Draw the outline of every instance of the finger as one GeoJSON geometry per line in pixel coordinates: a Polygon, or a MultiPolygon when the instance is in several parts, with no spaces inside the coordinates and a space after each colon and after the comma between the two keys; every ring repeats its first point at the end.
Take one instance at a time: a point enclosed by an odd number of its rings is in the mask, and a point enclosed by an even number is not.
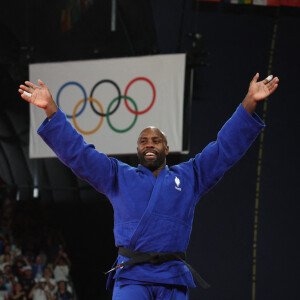
{"type": "Polygon", "coordinates": [[[271,89],[269,89],[270,96],[277,88],[278,86],[278,84],[275,84],[276,85],[273,85],[271,89]]]}
{"type": "Polygon", "coordinates": [[[267,87],[270,89],[272,89],[275,84],[278,84],[279,80],[278,77],[275,77],[275,78],[268,83],[267,82],[267,87]]]}
{"type": "Polygon", "coordinates": [[[25,84],[33,89],[35,89],[40,88],[38,86],[34,84],[29,81],[25,81],[25,84]]]}
{"type": "Polygon", "coordinates": [[[24,93],[23,89],[19,88],[21,89],[18,89],[19,93],[22,95],[24,93]]]}
{"type": "Polygon", "coordinates": [[[256,73],[252,80],[251,79],[251,83],[249,84],[256,83],[259,77],[259,73],[256,73]]]}
{"type": "Polygon", "coordinates": [[[41,87],[46,87],[45,83],[41,80],[39,79],[38,78],[38,83],[39,83],[41,87]]]}
{"type": "Polygon", "coordinates": [[[24,95],[24,91],[21,89],[17,90],[20,92],[22,99],[23,99],[28,102],[31,102],[31,97],[28,97],[25,93],[24,95]]]}
{"type": "Polygon", "coordinates": [[[275,86],[275,85],[279,86],[278,85],[279,80],[276,76],[273,80],[266,85],[269,90],[272,90],[275,86]]]}
{"type": "Polygon", "coordinates": [[[262,83],[267,84],[272,81],[273,75],[270,75],[262,81],[264,82],[262,83]]]}
{"type": "Polygon", "coordinates": [[[20,85],[20,90],[21,88],[24,92],[25,91],[29,93],[33,93],[34,91],[34,90],[24,85],[20,85]]]}
{"type": "Polygon", "coordinates": [[[28,92],[20,88],[19,90],[18,90],[22,97],[23,96],[27,98],[25,99],[30,99],[32,97],[32,93],[30,92],[28,92]]]}
{"type": "Polygon", "coordinates": [[[32,94],[25,91],[24,90],[23,94],[28,97],[31,98],[32,94]]]}

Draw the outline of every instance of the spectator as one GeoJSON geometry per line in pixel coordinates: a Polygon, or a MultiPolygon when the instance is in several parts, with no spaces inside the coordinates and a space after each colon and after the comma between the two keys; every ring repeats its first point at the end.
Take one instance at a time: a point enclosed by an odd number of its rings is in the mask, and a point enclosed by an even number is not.
{"type": "Polygon", "coordinates": [[[4,271],[4,268],[8,263],[11,267],[12,263],[11,255],[9,253],[5,253],[4,255],[3,253],[3,258],[1,263],[0,265],[0,269],[1,267],[4,271]]]}
{"type": "Polygon", "coordinates": [[[32,266],[32,273],[33,277],[37,280],[43,277],[44,270],[45,268],[45,264],[43,263],[43,259],[41,255],[38,255],[36,258],[35,262],[32,266]]]}
{"type": "Polygon", "coordinates": [[[14,286],[14,290],[11,296],[11,299],[14,300],[27,300],[26,294],[21,284],[22,283],[16,282],[14,286]]]}
{"type": "Polygon", "coordinates": [[[63,236],[62,232],[60,230],[56,230],[52,228],[45,227],[43,231],[43,246],[44,250],[49,262],[52,263],[54,262],[57,256],[58,251],[66,248],[66,243],[63,236]]]}
{"type": "Polygon", "coordinates": [[[24,261],[22,256],[21,255],[17,257],[16,257],[12,266],[12,271],[15,277],[16,276],[18,279],[19,280],[22,275],[23,277],[23,271],[22,269],[24,265],[24,261]]]}
{"type": "Polygon", "coordinates": [[[6,262],[10,262],[8,263],[12,264],[15,257],[21,253],[21,251],[14,245],[12,245],[8,243],[6,243],[3,247],[3,252],[1,256],[0,257],[0,264],[2,264],[6,262]]]}
{"type": "Polygon", "coordinates": [[[62,280],[58,282],[58,290],[56,294],[54,295],[53,300],[71,300],[73,299],[72,294],[68,291],[67,290],[67,282],[62,280]]]}
{"type": "Polygon", "coordinates": [[[9,243],[5,243],[7,244],[4,244],[2,254],[0,257],[0,264],[6,263],[5,262],[6,256],[11,254],[11,245],[9,243]]]}
{"type": "Polygon", "coordinates": [[[69,273],[71,265],[71,263],[69,259],[67,254],[61,250],[58,253],[58,255],[54,263],[54,275],[55,279],[57,282],[63,280],[63,281],[67,281],[69,277],[69,273]]]}
{"type": "Polygon", "coordinates": [[[27,297],[28,297],[28,295],[35,284],[35,282],[32,275],[32,267],[29,265],[27,265],[22,268],[23,274],[24,275],[20,277],[20,282],[22,285],[27,297]]]}
{"type": "Polygon", "coordinates": [[[36,300],[51,300],[52,298],[49,292],[45,290],[46,284],[46,279],[42,277],[37,282],[32,288],[28,296],[29,299],[36,300]]]}
{"type": "Polygon", "coordinates": [[[20,249],[14,244],[11,245],[11,250],[10,255],[11,253],[11,259],[13,260],[17,257],[21,255],[22,253],[21,249],[20,249]]]}
{"type": "Polygon", "coordinates": [[[6,263],[2,265],[3,274],[0,281],[0,288],[2,291],[6,291],[8,296],[10,296],[12,292],[14,284],[16,282],[11,269],[11,265],[8,263],[6,263]]]}
{"type": "Polygon", "coordinates": [[[5,286],[5,277],[2,269],[0,267],[0,300],[8,300],[8,293],[5,286]]]}
{"type": "Polygon", "coordinates": [[[45,290],[49,292],[51,295],[52,297],[57,291],[57,287],[55,279],[52,276],[52,270],[48,267],[47,266],[44,270],[44,277],[46,281],[46,285],[45,290]]]}

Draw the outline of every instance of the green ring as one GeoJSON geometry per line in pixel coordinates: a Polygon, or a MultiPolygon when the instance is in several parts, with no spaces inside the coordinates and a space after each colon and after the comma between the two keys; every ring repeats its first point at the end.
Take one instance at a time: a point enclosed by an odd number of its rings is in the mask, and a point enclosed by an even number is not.
{"type": "MultiPolygon", "coordinates": [[[[117,97],[112,100],[107,109],[107,115],[106,113],[107,119],[107,121],[110,128],[114,131],[119,133],[123,133],[130,130],[135,124],[137,120],[137,116],[139,116],[136,114],[132,123],[128,128],[122,129],[118,129],[116,128],[111,124],[109,115],[110,109],[114,102],[120,99],[120,97],[117,97]]],[[[139,111],[138,110],[137,106],[135,102],[131,97],[127,96],[121,96],[121,99],[126,99],[130,101],[134,106],[135,107],[135,111],[139,111]]]]}

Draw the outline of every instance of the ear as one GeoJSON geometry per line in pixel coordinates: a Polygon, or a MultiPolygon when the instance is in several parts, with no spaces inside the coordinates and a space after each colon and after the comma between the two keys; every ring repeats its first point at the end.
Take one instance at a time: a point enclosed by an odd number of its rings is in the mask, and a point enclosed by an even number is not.
{"type": "Polygon", "coordinates": [[[166,146],[165,149],[165,154],[168,155],[169,151],[169,146],[166,146]]]}

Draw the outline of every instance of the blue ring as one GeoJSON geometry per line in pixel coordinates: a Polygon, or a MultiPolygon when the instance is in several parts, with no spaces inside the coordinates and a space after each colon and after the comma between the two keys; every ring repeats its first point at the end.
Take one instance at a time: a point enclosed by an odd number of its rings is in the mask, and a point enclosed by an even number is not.
{"type": "MultiPolygon", "coordinates": [[[[78,117],[84,110],[86,106],[87,102],[87,97],[86,92],[82,85],[77,82],[73,81],[69,81],[71,82],[68,82],[63,85],[62,85],[57,94],[56,100],[58,107],[60,107],[59,102],[59,98],[60,94],[65,87],[69,85],[75,85],[79,87],[82,91],[84,96],[84,101],[83,105],[81,109],[75,116],[78,117]]],[[[73,116],[71,115],[67,115],[66,113],[67,118],[72,119],[73,116]]]]}

